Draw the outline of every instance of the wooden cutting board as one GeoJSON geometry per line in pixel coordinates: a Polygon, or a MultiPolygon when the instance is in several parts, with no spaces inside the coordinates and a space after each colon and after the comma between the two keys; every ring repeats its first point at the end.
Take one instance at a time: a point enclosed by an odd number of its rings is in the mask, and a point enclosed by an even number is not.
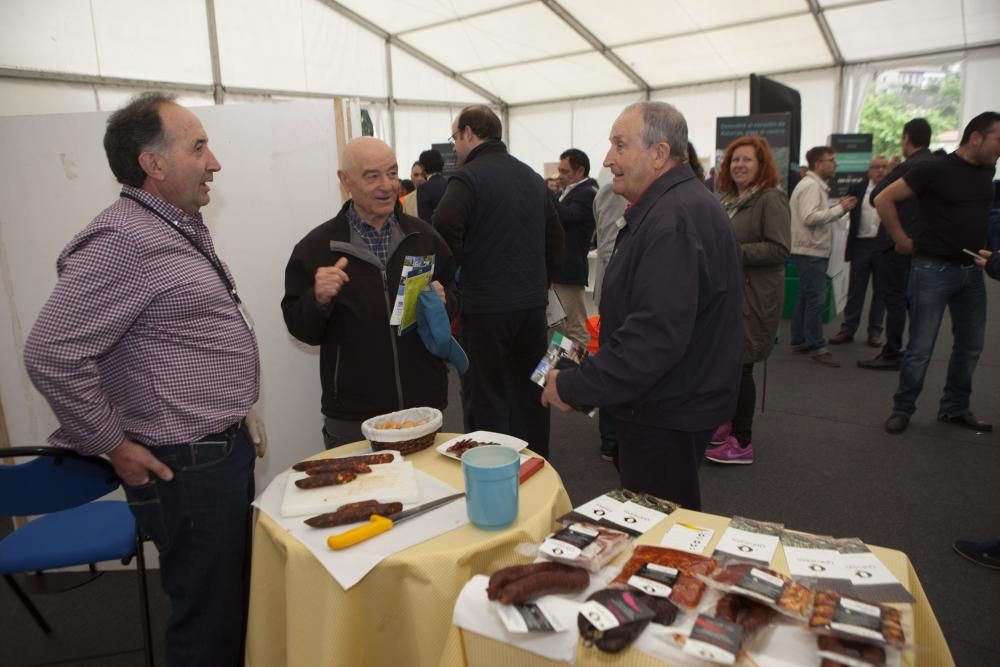
{"type": "Polygon", "coordinates": [[[345,484],[309,489],[299,489],[294,482],[307,476],[304,472],[290,472],[285,490],[281,511],[283,517],[319,514],[336,510],[340,505],[366,500],[376,500],[383,503],[391,502],[412,503],[419,501],[419,492],[415,470],[411,462],[401,461],[387,464],[371,465],[372,472],[359,474],[356,479],[345,484]]]}

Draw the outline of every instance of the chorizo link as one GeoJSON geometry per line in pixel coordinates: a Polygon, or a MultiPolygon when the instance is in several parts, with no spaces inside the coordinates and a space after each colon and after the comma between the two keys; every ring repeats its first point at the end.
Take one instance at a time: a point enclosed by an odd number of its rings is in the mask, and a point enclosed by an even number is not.
{"type": "Polygon", "coordinates": [[[327,473],[310,476],[295,481],[295,485],[300,488],[305,489],[318,488],[327,486],[343,484],[352,481],[357,478],[357,473],[347,470],[342,470],[331,473],[327,473]]]}
{"type": "Polygon", "coordinates": [[[511,566],[494,572],[489,579],[487,594],[489,600],[496,600],[502,587],[518,579],[531,574],[542,572],[559,572],[571,567],[565,565],[548,561],[526,565],[511,566]]]}
{"type": "Polygon", "coordinates": [[[363,463],[370,465],[391,463],[395,457],[390,453],[375,453],[373,454],[353,456],[339,459],[332,459],[328,458],[307,460],[296,463],[291,468],[296,471],[306,471],[312,468],[335,466],[340,463],[352,462],[363,463]]]}
{"type": "Polygon", "coordinates": [[[369,465],[362,462],[345,462],[334,466],[326,467],[315,467],[305,470],[306,474],[312,476],[333,473],[345,470],[353,472],[357,474],[370,473],[372,468],[369,465]]]}
{"type": "Polygon", "coordinates": [[[590,576],[588,572],[580,568],[566,567],[567,569],[553,572],[549,571],[537,572],[518,579],[503,586],[498,593],[498,599],[503,604],[515,604],[524,602],[547,594],[573,592],[585,589],[589,583],[590,576]]]}
{"type": "Polygon", "coordinates": [[[322,528],[331,527],[364,521],[369,519],[371,515],[376,514],[384,516],[395,514],[402,511],[402,503],[396,502],[382,504],[372,500],[340,506],[335,512],[326,513],[304,520],[307,525],[316,528],[322,528]]]}

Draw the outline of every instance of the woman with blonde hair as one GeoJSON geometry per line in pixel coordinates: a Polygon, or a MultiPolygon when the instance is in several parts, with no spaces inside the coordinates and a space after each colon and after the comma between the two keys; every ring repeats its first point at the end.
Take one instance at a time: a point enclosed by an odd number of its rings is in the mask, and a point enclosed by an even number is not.
{"type": "Polygon", "coordinates": [[[733,224],[736,237],[741,247],[744,284],[743,301],[744,331],[743,367],[736,411],[731,421],[717,428],[705,457],[717,463],[732,464],[749,464],[753,462],[752,426],[756,400],[756,389],[753,376],[754,364],[766,359],[773,348],[784,299],[784,265],[790,251],[790,213],[787,195],[777,187],[780,181],[773,156],[766,139],[757,135],[739,137],[728,146],[718,171],[717,186],[721,201],[733,224]]]}

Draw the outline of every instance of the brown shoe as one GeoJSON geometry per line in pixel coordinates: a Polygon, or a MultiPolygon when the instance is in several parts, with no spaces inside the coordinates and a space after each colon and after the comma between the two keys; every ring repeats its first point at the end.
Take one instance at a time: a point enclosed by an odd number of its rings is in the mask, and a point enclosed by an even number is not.
{"type": "Polygon", "coordinates": [[[867,339],[867,345],[874,348],[880,348],[882,344],[880,337],[876,336],[869,336],[867,339]]]}
{"type": "Polygon", "coordinates": [[[849,343],[853,341],[853,335],[848,334],[843,331],[841,331],[829,339],[829,343],[835,345],[844,344],[849,343]]]}
{"type": "Polygon", "coordinates": [[[823,352],[825,353],[811,355],[811,358],[816,362],[829,367],[839,368],[840,364],[836,362],[829,352],[823,352]]]}

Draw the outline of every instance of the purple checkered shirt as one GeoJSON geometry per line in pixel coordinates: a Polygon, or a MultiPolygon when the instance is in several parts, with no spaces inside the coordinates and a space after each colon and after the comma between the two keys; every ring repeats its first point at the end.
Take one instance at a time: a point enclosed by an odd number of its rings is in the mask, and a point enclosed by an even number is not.
{"type": "Polygon", "coordinates": [[[347,216],[350,224],[354,231],[359,234],[369,248],[384,265],[387,263],[392,232],[397,227],[397,221],[394,213],[390,215],[380,231],[376,230],[372,225],[362,219],[356,212],[352,203],[348,210],[347,216]]]}
{"type": "MultiPolygon", "coordinates": [[[[214,267],[193,246],[165,222],[130,199],[121,198],[106,209],[70,241],[57,259],[58,282],[26,341],[24,356],[28,373],[59,419],[60,428],[49,437],[49,443],[89,454],[102,454],[116,447],[126,436],[152,446],[189,442],[220,431],[245,416],[259,395],[259,359],[256,339],[214,267]]],[[[133,196],[175,222],[211,256],[217,258],[208,229],[199,215],[191,216],[144,190],[124,185],[123,193],[133,196]]]]}

